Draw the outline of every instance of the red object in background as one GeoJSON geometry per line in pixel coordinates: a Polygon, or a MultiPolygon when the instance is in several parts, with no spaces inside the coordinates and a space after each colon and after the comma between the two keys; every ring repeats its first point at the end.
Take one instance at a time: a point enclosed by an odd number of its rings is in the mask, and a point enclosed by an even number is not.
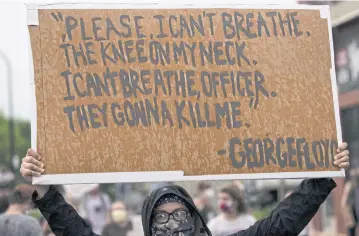
{"type": "Polygon", "coordinates": [[[221,203],[220,205],[220,209],[225,212],[229,212],[230,211],[230,207],[225,203],[221,203]]]}
{"type": "Polygon", "coordinates": [[[348,57],[347,50],[344,48],[337,50],[336,56],[336,60],[335,62],[338,67],[343,67],[347,65],[348,63],[348,57]]]}

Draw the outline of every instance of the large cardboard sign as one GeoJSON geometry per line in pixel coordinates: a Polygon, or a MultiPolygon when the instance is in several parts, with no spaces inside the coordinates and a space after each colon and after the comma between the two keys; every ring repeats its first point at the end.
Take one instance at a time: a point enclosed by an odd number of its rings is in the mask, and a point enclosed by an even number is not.
{"type": "Polygon", "coordinates": [[[33,53],[36,100],[37,149],[46,165],[46,175],[36,179],[36,183],[70,183],[242,178],[289,178],[343,176],[342,172],[332,165],[333,160],[341,135],[334,67],[332,37],[329,8],[324,6],[297,6],[290,8],[278,6],[259,6],[251,7],[238,5],[220,6],[183,6],[158,4],[154,5],[122,5],[118,8],[109,6],[98,9],[68,9],[62,7],[38,10],[38,26],[29,26],[33,53]]]}

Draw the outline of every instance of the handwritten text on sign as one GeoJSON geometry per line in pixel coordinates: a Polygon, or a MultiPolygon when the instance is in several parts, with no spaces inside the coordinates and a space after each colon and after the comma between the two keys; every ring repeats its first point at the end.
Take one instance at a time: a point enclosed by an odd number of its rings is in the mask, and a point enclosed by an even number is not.
{"type": "MultiPolygon", "coordinates": [[[[335,135],[323,136],[316,139],[302,135],[296,136],[296,132],[286,132],[284,124],[281,131],[276,134],[277,127],[265,131],[257,128],[266,126],[262,121],[247,114],[260,112],[266,107],[287,106],[288,104],[279,101],[290,100],[291,89],[281,90],[279,77],[292,77],[288,83],[294,82],[289,67],[302,67],[291,62],[285,61],[296,57],[279,59],[280,54],[289,54],[285,51],[271,51],[271,47],[278,47],[278,42],[295,45],[295,41],[312,41],[311,28],[303,23],[297,11],[231,11],[216,11],[194,10],[190,15],[184,11],[151,12],[144,14],[137,10],[132,13],[90,15],[78,14],[65,14],[55,11],[51,12],[52,20],[62,24],[60,44],[56,46],[61,53],[64,66],[57,75],[62,86],[63,114],[67,121],[67,127],[75,135],[89,135],[90,130],[101,130],[105,132],[123,127],[140,130],[154,127],[151,132],[157,132],[161,129],[172,129],[187,134],[202,128],[206,132],[217,130],[228,134],[213,137],[227,137],[223,140],[217,141],[215,155],[229,155],[232,167],[250,169],[267,166],[277,166],[283,168],[313,169],[330,167],[337,146],[335,135]],[[269,66],[271,60],[282,64],[283,73],[269,66]],[[242,132],[249,135],[236,135],[242,132]]],[[[293,84],[293,90],[298,89],[306,90],[305,86],[299,87],[293,84]]],[[[200,158],[204,158],[208,151],[198,154],[200,158]]],[[[282,114],[283,121],[292,114],[282,114]]],[[[275,124],[280,127],[278,116],[275,124]]],[[[297,58],[298,62],[307,58],[297,58]]],[[[183,153],[174,156],[183,157],[183,153]]],[[[213,146],[213,141],[206,145],[213,146]]],[[[175,158],[169,154],[167,158],[175,158]]]]}

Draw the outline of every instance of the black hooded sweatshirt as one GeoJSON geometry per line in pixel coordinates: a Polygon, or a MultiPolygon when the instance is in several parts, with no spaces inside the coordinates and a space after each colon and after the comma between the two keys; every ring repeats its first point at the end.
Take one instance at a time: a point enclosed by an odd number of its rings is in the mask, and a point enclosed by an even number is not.
{"type": "MultiPolygon", "coordinates": [[[[258,221],[252,226],[245,230],[235,233],[229,236],[295,236],[299,234],[310,221],[330,193],[336,186],[335,182],[331,179],[321,178],[323,179],[308,179],[303,181],[292,194],[280,203],[277,206],[268,217],[258,221]]],[[[56,236],[99,236],[92,231],[90,225],[79,216],[73,207],[66,202],[61,194],[52,186],[42,199],[36,200],[38,194],[34,191],[33,198],[34,202],[48,222],[52,230],[56,236]]],[[[152,236],[150,228],[151,215],[155,204],[160,197],[170,193],[175,194],[185,200],[195,213],[196,236],[211,236],[210,232],[195,206],[191,197],[184,189],[178,186],[173,185],[163,187],[152,192],[150,196],[144,202],[142,213],[143,228],[145,236],[152,236]]]]}

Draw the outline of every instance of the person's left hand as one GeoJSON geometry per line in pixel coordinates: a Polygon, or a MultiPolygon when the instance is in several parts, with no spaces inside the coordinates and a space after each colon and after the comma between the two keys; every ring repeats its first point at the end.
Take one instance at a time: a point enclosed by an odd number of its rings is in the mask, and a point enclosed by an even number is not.
{"type": "Polygon", "coordinates": [[[347,150],[348,144],[344,142],[345,143],[341,143],[338,148],[337,151],[338,154],[334,156],[334,165],[340,168],[348,169],[350,165],[349,156],[349,151],[347,150]]]}

